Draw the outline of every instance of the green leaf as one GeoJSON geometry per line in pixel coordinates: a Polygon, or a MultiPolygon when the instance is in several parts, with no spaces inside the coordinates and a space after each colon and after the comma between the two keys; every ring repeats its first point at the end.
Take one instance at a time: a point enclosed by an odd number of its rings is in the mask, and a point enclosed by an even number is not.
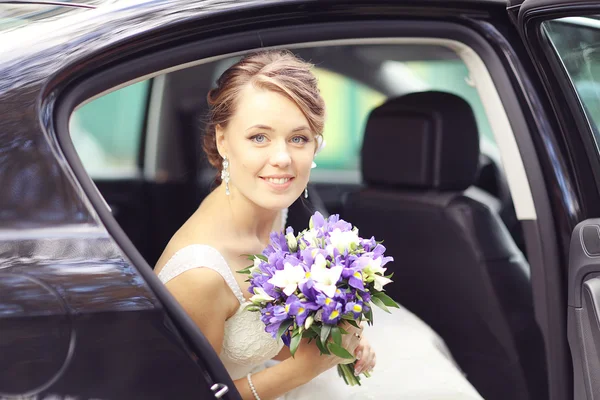
{"type": "Polygon", "coordinates": [[[302,336],[303,335],[296,333],[298,334],[293,335],[291,339],[290,346],[290,352],[293,357],[300,343],[302,336]]]}
{"type": "Polygon", "coordinates": [[[324,354],[329,355],[330,353],[326,347],[323,344],[320,339],[321,338],[317,338],[316,341],[317,346],[322,354],[324,354]]]}
{"type": "Polygon", "coordinates": [[[373,317],[372,308],[370,308],[368,312],[364,313],[364,314],[367,319],[369,325],[372,325],[373,323],[373,317]]]}
{"type": "Polygon", "coordinates": [[[371,298],[371,303],[376,305],[380,308],[388,313],[391,313],[389,309],[387,307],[383,302],[382,300],[377,297],[373,296],[371,298]]]}
{"type": "Polygon", "coordinates": [[[382,301],[386,306],[390,307],[399,308],[399,307],[398,303],[386,294],[382,292],[379,292],[374,294],[373,293],[372,297],[375,297],[382,301]]]}
{"type": "Polygon", "coordinates": [[[337,328],[339,329],[341,334],[344,335],[344,334],[348,334],[348,332],[342,328],[340,327],[337,328]]]}
{"type": "Polygon", "coordinates": [[[268,258],[265,256],[261,254],[258,254],[254,256],[265,262],[268,262],[268,258]]]}
{"type": "Polygon", "coordinates": [[[261,309],[262,308],[258,306],[251,303],[247,306],[246,306],[245,310],[253,312],[260,311],[261,309]]]}
{"type": "Polygon", "coordinates": [[[282,337],[283,335],[289,328],[293,323],[293,319],[290,319],[283,321],[282,324],[281,324],[277,334],[277,337],[282,337]]]}
{"type": "Polygon", "coordinates": [[[331,329],[331,335],[334,343],[341,346],[342,340],[341,332],[340,328],[336,326],[331,329]]]}
{"type": "Polygon", "coordinates": [[[252,265],[250,266],[249,266],[243,269],[236,271],[237,273],[242,274],[250,274],[250,269],[254,266],[252,265]]]}
{"type": "Polygon", "coordinates": [[[343,316],[342,318],[346,321],[351,325],[355,327],[355,328],[359,328],[359,327],[353,316],[343,316]]]}
{"type": "Polygon", "coordinates": [[[306,331],[304,331],[302,335],[303,335],[303,338],[314,339],[318,337],[318,336],[314,331],[308,330],[306,331]]]}
{"type": "Polygon", "coordinates": [[[323,344],[327,343],[327,340],[331,332],[332,328],[332,326],[330,325],[323,325],[321,328],[320,335],[320,339],[323,344]]]}
{"type": "Polygon", "coordinates": [[[341,358],[348,359],[352,359],[355,357],[354,356],[341,346],[331,341],[328,345],[328,349],[335,355],[341,358]]]}

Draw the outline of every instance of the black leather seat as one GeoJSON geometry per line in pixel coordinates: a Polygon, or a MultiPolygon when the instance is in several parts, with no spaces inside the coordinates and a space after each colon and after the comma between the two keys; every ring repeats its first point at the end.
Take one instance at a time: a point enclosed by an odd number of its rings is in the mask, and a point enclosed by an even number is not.
{"type": "Polygon", "coordinates": [[[534,318],[529,270],[527,263],[497,214],[485,204],[487,195],[472,186],[477,174],[479,151],[479,137],[475,118],[469,104],[453,94],[423,91],[390,100],[372,112],[367,124],[362,151],[362,171],[365,188],[346,197],[343,217],[358,226],[363,237],[373,235],[387,247],[387,253],[395,258],[388,272],[394,271],[394,283],[386,286],[388,294],[424,320],[443,337],[468,379],[486,400],[547,399],[546,371],[542,337],[534,318]]]}

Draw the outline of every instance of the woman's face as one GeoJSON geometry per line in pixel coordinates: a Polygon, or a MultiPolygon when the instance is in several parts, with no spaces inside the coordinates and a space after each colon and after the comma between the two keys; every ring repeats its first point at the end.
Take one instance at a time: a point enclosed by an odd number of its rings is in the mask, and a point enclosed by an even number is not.
{"type": "Polygon", "coordinates": [[[311,132],[307,119],[295,103],[284,96],[275,92],[247,85],[241,92],[236,104],[236,111],[225,128],[217,127],[217,143],[221,156],[225,156],[229,159],[230,189],[232,197],[240,194],[264,209],[279,210],[290,206],[302,193],[307,185],[316,148],[315,135],[311,132]]]}

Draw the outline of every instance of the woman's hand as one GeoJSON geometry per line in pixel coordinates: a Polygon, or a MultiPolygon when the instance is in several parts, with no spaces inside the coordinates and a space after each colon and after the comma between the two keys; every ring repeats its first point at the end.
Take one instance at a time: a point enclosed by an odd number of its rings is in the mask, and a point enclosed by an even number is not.
{"type": "MultiPolygon", "coordinates": [[[[332,354],[328,355],[322,355],[314,340],[310,344],[307,339],[303,339],[300,344],[293,358],[302,364],[302,368],[312,373],[316,376],[325,371],[340,364],[353,362],[354,361],[338,357],[332,354]]],[[[359,345],[361,340],[362,328],[358,329],[344,321],[340,326],[349,334],[342,335],[342,347],[352,354],[356,354],[359,345]]]]}
{"type": "Polygon", "coordinates": [[[373,349],[369,344],[365,337],[361,337],[359,345],[356,347],[355,354],[357,361],[355,365],[355,375],[357,376],[363,372],[371,372],[375,366],[376,362],[376,355],[373,349]]]}

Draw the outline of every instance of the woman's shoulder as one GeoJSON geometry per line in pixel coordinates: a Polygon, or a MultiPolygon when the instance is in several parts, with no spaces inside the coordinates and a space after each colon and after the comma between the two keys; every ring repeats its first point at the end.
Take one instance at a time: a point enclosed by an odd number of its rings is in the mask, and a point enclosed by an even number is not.
{"type": "Polygon", "coordinates": [[[155,272],[164,283],[190,270],[202,267],[215,271],[224,276],[227,276],[229,269],[228,263],[217,245],[206,243],[206,241],[199,240],[192,242],[175,242],[168,245],[156,265],[155,272]]]}

